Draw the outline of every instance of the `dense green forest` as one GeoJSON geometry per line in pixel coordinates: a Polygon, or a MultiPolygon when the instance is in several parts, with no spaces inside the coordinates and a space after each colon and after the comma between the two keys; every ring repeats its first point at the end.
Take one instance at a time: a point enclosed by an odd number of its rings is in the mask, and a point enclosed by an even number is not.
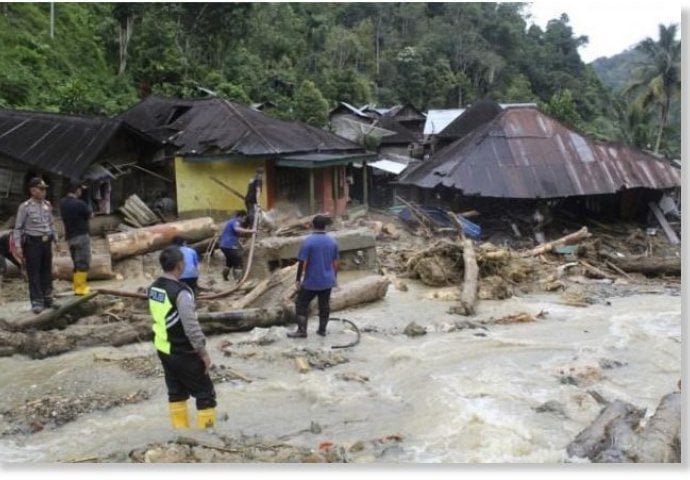
{"type": "MultiPolygon", "coordinates": [[[[625,141],[648,149],[664,121],[663,101],[632,101],[643,96],[641,77],[633,78],[632,70],[615,73],[621,83],[638,83],[636,88],[618,90],[602,83],[593,66],[583,64],[576,49],[588,39],[575,36],[565,15],[550,21],[544,30],[527,22],[521,3],[54,3],[54,27],[51,32],[50,3],[0,3],[0,107],[107,115],[120,113],[148,94],[188,97],[203,96],[207,90],[243,103],[270,101],[276,105],[275,115],[324,126],[329,109],[341,102],[387,106],[408,101],[419,109],[463,107],[480,98],[491,98],[503,102],[538,102],[543,109],[573,126],[600,139],[625,141]]],[[[666,116],[658,151],[677,157],[680,153],[679,117],[666,116]]],[[[655,63],[645,52],[639,52],[640,62],[655,63]]]]}

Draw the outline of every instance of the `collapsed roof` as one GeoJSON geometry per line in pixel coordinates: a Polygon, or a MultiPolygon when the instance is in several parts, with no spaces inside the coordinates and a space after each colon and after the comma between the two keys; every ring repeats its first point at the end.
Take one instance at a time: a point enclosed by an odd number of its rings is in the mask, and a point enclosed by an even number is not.
{"type": "Polygon", "coordinates": [[[609,194],[632,188],[666,189],[680,186],[680,170],[667,162],[647,153],[622,144],[596,142],[567,127],[534,107],[510,108],[503,109],[488,102],[482,102],[470,108],[448,127],[453,127],[453,133],[464,135],[438,152],[428,160],[406,170],[397,183],[425,188],[446,187],[459,190],[463,195],[506,198],[556,198],[584,195],[609,194]]]}

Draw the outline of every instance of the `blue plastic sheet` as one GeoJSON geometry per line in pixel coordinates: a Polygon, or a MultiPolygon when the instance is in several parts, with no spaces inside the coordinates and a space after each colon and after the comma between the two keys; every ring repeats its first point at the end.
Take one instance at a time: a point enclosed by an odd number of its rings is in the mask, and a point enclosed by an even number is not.
{"type": "MultiPolygon", "coordinates": [[[[447,227],[454,228],[457,223],[451,218],[449,213],[437,207],[423,206],[417,207],[424,212],[434,223],[438,227],[447,227]]],[[[470,238],[479,239],[481,235],[481,227],[465,218],[460,215],[455,215],[462,226],[464,234],[470,238]]],[[[397,214],[400,219],[405,222],[410,222],[415,220],[410,211],[407,207],[392,207],[390,211],[397,214]]]]}

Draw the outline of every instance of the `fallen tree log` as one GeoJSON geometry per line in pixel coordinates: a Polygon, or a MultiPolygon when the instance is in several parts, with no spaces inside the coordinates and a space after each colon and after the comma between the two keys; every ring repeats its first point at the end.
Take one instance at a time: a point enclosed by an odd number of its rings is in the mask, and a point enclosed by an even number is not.
{"type": "Polygon", "coordinates": [[[580,230],[550,242],[546,243],[526,252],[522,253],[522,256],[536,256],[553,250],[556,246],[565,245],[570,245],[591,237],[591,235],[588,231],[587,227],[582,227],[580,230]]]}
{"type": "Polygon", "coordinates": [[[638,256],[622,258],[616,258],[610,255],[609,261],[614,265],[623,271],[629,273],[641,273],[647,276],[655,276],[666,275],[681,276],[681,261],[680,257],[650,257],[638,256]]]}
{"type": "Polygon", "coordinates": [[[279,236],[303,233],[311,228],[313,219],[317,214],[299,218],[288,222],[278,227],[274,233],[275,236],[279,236]]]}
{"type": "Polygon", "coordinates": [[[587,458],[596,463],[628,462],[643,463],[677,463],[681,461],[681,441],[680,437],[682,400],[680,392],[673,392],[662,398],[654,414],[641,429],[640,424],[645,415],[645,410],[637,408],[627,402],[616,401],[605,407],[591,425],[577,435],[576,439],[567,446],[568,455],[587,458]]]}
{"type": "Polygon", "coordinates": [[[263,328],[291,323],[292,319],[289,310],[282,306],[267,308],[258,308],[228,311],[224,312],[208,312],[199,314],[198,319],[205,334],[212,334],[250,330],[256,327],[263,328]]]}
{"type": "MultiPolygon", "coordinates": [[[[105,254],[100,254],[96,255],[92,255],[92,258],[88,275],[88,280],[109,280],[115,278],[115,274],[112,270],[112,263],[109,255],[105,254]]],[[[53,279],[72,281],[73,269],[73,263],[70,256],[53,257],[53,264],[52,273],[53,279]]],[[[7,278],[20,278],[22,275],[21,271],[13,264],[7,261],[7,269],[5,274],[7,278]]]]}
{"type": "Polygon", "coordinates": [[[124,322],[114,322],[96,325],[71,325],[62,330],[56,330],[21,332],[11,332],[0,330],[0,347],[4,355],[21,354],[37,359],[58,355],[79,348],[107,345],[118,346],[152,339],[151,321],[148,317],[147,320],[134,323],[124,322]]]}
{"type": "MultiPolygon", "coordinates": [[[[112,264],[110,255],[104,254],[92,255],[88,273],[88,280],[107,280],[115,278],[115,274],[112,270],[112,264]]],[[[70,256],[53,257],[53,278],[64,280],[71,281],[74,269],[73,263],[70,256]]]]}
{"type": "Polygon", "coordinates": [[[65,302],[57,309],[48,308],[38,314],[30,313],[21,315],[17,318],[11,319],[0,319],[3,327],[7,330],[12,331],[23,331],[31,329],[43,329],[51,326],[57,320],[64,315],[75,309],[82,304],[89,301],[96,296],[99,292],[92,292],[87,295],[81,296],[65,302]]]}
{"type": "Polygon", "coordinates": [[[249,307],[251,304],[265,293],[272,288],[282,285],[293,285],[296,277],[297,267],[296,264],[292,266],[284,268],[274,272],[267,278],[258,283],[251,291],[232,305],[232,309],[241,309],[249,307]],[[289,282],[292,278],[293,282],[289,282]]]}
{"type": "Polygon", "coordinates": [[[212,218],[208,217],[197,218],[156,225],[124,232],[110,234],[106,236],[111,256],[113,261],[162,249],[169,245],[173,237],[181,236],[189,243],[194,243],[216,235],[215,226],[212,218]]]}
{"type": "Polygon", "coordinates": [[[146,300],[148,299],[147,294],[138,292],[133,292],[117,290],[100,288],[96,288],[94,291],[101,294],[121,297],[128,298],[133,298],[146,300]]]}
{"type": "MultiPolygon", "coordinates": [[[[332,292],[330,305],[331,311],[337,311],[382,299],[386,294],[390,281],[386,276],[370,275],[335,288],[332,292]]],[[[312,311],[316,310],[316,301],[312,306],[312,311]]]]}
{"type": "MultiPolygon", "coordinates": [[[[0,329],[0,356],[16,354],[24,354],[34,358],[43,358],[64,353],[77,348],[104,345],[118,346],[152,340],[152,320],[148,314],[131,314],[127,320],[90,325],[72,324],[61,330],[18,332],[0,329]]],[[[293,323],[295,318],[294,305],[291,301],[280,305],[264,308],[253,308],[222,312],[202,312],[197,315],[203,331],[207,335],[246,331],[256,328],[266,328],[293,323]]],[[[346,284],[340,289],[334,291],[331,300],[331,311],[336,311],[385,297],[389,281],[386,277],[370,276],[346,284]]],[[[311,306],[316,311],[316,301],[311,306]]]]}
{"type": "MultiPolygon", "coordinates": [[[[202,328],[210,328],[210,324],[214,323],[223,331],[240,331],[258,327],[266,328],[275,325],[281,325],[292,323],[295,317],[295,305],[290,301],[284,301],[282,305],[273,306],[265,308],[252,308],[240,310],[234,310],[223,312],[207,312],[198,314],[198,319],[202,324],[202,328]],[[222,327],[218,322],[226,322],[222,327]]],[[[385,276],[372,275],[348,283],[339,288],[334,289],[331,296],[330,311],[334,312],[379,300],[385,296],[390,280],[385,276]]],[[[314,301],[310,306],[310,313],[315,314],[319,309],[314,301]]],[[[215,333],[220,333],[216,330],[209,330],[215,333]]]]}
{"type": "Polygon", "coordinates": [[[478,281],[478,266],[472,240],[464,237],[463,242],[464,278],[460,302],[458,305],[453,306],[449,309],[449,313],[457,314],[467,316],[473,316],[476,312],[477,283],[478,281]]]}

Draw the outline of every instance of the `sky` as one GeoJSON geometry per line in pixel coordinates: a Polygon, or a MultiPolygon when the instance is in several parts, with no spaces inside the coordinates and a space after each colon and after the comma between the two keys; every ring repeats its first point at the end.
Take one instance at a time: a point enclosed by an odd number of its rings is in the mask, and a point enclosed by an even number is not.
{"type": "Polygon", "coordinates": [[[685,15],[690,15],[690,2],[686,0],[643,0],[616,1],[612,0],[536,0],[525,10],[531,12],[533,17],[532,22],[544,28],[549,20],[560,17],[561,13],[566,13],[570,20],[570,24],[576,36],[585,35],[589,37],[589,44],[579,49],[580,57],[586,64],[598,58],[604,56],[611,56],[621,52],[647,37],[658,39],[658,24],[678,23],[680,35],[681,9],[685,11],[685,15]]]}

